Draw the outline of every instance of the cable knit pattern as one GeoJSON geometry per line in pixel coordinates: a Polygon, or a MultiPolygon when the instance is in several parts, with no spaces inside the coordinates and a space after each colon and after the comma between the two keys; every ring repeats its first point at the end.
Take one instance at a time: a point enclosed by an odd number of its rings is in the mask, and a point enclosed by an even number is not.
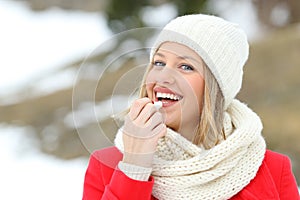
{"type": "MultiPolygon", "coordinates": [[[[174,131],[168,129],[166,136],[159,141],[153,163],[152,175],[154,179],[153,195],[160,200],[169,199],[175,200],[180,199],[228,199],[233,196],[245,187],[255,176],[263,160],[266,148],[265,142],[261,134],[262,126],[260,118],[250,109],[245,105],[237,100],[233,100],[227,110],[227,116],[230,116],[233,127],[232,131],[228,138],[209,150],[206,150],[193,144],[174,131]]],[[[121,133],[119,132],[115,140],[116,146],[122,151],[123,149],[121,133]]],[[[228,117],[225,124],[228,128],[228,117]]],[[[225,129],[230,130],[230,128],[225,129]]]]}

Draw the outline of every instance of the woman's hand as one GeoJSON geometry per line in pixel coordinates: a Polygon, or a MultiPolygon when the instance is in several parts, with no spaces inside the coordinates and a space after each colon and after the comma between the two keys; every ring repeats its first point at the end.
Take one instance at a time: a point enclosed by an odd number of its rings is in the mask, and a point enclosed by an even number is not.
{"type": "Polygon", "coordinates": [[[147,167],[151,167],[153,158],[159,138],[163,137],[167,132],[166,126],[163,122],[163,116],[156,108],[149,98],[142,98],[133,102],[129,112],[125,118],[125,123],[123,129],[123,133],[124,153],[123,162],[140,166],[147,167]]]}

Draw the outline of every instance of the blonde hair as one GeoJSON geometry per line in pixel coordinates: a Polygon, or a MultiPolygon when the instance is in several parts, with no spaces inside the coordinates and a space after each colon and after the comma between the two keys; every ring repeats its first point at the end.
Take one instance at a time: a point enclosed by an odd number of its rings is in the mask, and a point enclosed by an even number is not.
{"type": "MultiPolygon", "coordinates": [[[[215,78],[205,63],[204,65],[204,75],[205,81],[202,110],[201,112],[200,119],[198,126],[197,131],[193,138],[192,142],[197,145],[202,145],[205,149],[210,149],[221,141],[226,139],[225,134],[223,129],[224,109],[224,98],[221,91],[219,86],[215,78]]],[[[146,85],[145,84],[147,76],[149,72],[152,68],[152,64],[149,64],[143,78],[139,95],[140,98],[147,97],[146,85]]]]}

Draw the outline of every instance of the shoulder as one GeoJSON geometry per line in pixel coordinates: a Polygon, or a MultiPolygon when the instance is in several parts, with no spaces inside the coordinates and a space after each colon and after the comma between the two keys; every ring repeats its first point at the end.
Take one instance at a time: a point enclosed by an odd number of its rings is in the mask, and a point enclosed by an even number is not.
{"type": "Polygon", "coordinates": [[[292,173],[290,160],[287,156],[273,151],[267,150],[263,161],[254,179],[239,193],[232,199],[281,199],[285,200],[294,199],[298,199],[299,195],[295,178],[292,173]]]}
{"type": "Polygon", "coordinates": [[[267,150],[265,154],[265,156],[264,160],[267,164],[271,164],[279,162],[281,163],[290,162],[290,161],[289,157],[283,154],[269,150],[267,150]]]}
{"type": "Polygon", "coordinates": [[[249,186],[257,189],[258,187],[262,189],[261,193],[264,193],[269,197],[273,195],[278,197],[273,199],[299,199],[299,194],[296,181],[292,171],[291,161],[290,161],[289,157],[283,154],[268,150],[267,150],[262,164],[255,178],[250,182],[249,186]],[[267,194],[268,192],[271,194],[267,194]],[[268,186],[265,188],[263,187],[268,186]]]}
{"type": "Polygon", "coordinates": [[[291,172],[291,162],[288,156],[285,155],[280,153],[269,150],[267,150],[265,156],[263,163],[265,165],[266,165],[271,174],[273,178],[275,183],[280,182],[281,179],[284,174],[288,172],[291,172]]]}
{"type": "Polygon", "coordinates": [[[275,183],[277,183],[280,181],[283,170],[285,170],[285,168],[289,168],[288,170],[290,170],[290,158],[289,160],[288,156],[269,150],[267,150],[265,154],[265,157],[263,161],[263,165],[265,165],[272,176],[274,180],[275,183]]]}
{"type": "Polygon", "coordinates": [[[110,168],[115,168],[119,162],[123,158],[123,154],[114,146],[110,146],[112,147],[109,147],[94,151],[91,156],[91,160],[94,160],[94,162],[98,162],[100,165],[104,165],[110,168]]]}

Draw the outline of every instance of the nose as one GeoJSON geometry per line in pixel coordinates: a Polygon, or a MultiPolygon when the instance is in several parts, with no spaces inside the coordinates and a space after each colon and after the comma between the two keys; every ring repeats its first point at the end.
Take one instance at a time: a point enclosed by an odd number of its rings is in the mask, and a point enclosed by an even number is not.
{"type": "Polygon", "coordinates": [[[171,84],[175,82],[175,76],[174,72],[175,73],[174,69],[173,69],[170,67],[166,66],[158,72],[156,78],[158,83],[169,84],[171,84]]]}

